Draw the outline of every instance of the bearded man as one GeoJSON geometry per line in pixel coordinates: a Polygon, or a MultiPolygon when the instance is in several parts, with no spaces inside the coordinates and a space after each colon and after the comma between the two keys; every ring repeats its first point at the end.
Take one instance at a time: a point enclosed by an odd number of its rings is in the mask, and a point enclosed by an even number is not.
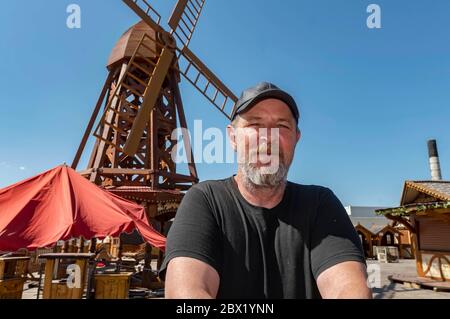
{"type": "Polygon", "coordinates": [[[366,266],[360,240],[342,204],[330,189],[320,186],[296,184],[286,179],[301,133],[298,127],[299,111],[296,103],[290,95],[273,84],[263,82],[244,91],[236,104],[231,124],[227,126],[227,132],[232,146],[237,153],[238,163],[238,173],[227,179],[202,182],[192,187],[186,194],[181,203],[167,239],[166,255],[159,274],[165,281],[165,298],[371,298],[372,294],[367,284],[366,266]]]}

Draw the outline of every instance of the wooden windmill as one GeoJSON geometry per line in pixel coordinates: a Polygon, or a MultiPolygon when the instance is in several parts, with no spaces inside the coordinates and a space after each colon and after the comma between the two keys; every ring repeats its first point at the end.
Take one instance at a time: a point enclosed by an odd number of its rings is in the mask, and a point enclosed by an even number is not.
{"type": "MultiPolygon", "coordinates": [[[[80,173],[95,183],[123,197],[134,200],[146,207],[149,219],[155,219],[164,222],[174,217],[183,192],[199,180],[194,162],[188,163],[189,175],[180,174],[171,156],[171,152],[177,141],[170,136],[175,128],[187,128],[179,85],[181,78],[185,78],[189,82],[214,106],[230,119],[237,97],[187,48],[206,0],[179,0],[176,5],[168,22],[170,32],[165,31],[160,24],[160,15],[144,0],[123,0],[142,20],[127,31],[118,42],[111,54],[108,64],[109,74],[73,162],[72,168],[76,169],[88,139],[93,129],[96,140],[87,168],[80,173]],[[103,113],[94,130],[94,125],[103,105],[103,113]]],[[[183,140],[185,149],[192,154],[189,138],[184,133],[183,140]]]]}

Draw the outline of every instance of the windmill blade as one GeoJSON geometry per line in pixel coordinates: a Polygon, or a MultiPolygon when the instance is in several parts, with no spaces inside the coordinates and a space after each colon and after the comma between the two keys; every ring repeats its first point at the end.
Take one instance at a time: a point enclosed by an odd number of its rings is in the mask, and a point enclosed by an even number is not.
{"type": "Polygon", "coordinates": [[[174,51],[166,47],[162,49],[162,50],[152,74],[147,87],[145,90],[143,103],[136,116],[123,149],[125,153],[131,156],[135,154],[138,150],[140,141],[145,129],[145,127],[150,118],[149,116],[152,109],[156,103],[161,91],[162,86],[174,57],[174,51]]]}
{"type": "Polygon", "coordinates": [[[161,19],[161,17],[155,9],[145,0],[121,0],[130,8],[144,21],[154,30],[160,32],[164,33],[165,32],[159,24],[161,19]]]}
{"type": "Polygon", "coordinates": [[[191,39],[199,18],[205,2],[205,0],[178,0],[178,1],[172,13],[168,23],[171,28],[171,34],[176,36],[179,41],[183,44],[182,47],[188,46],[191,39]]]}
{"type": "Polygon", "coordinates": [[[149,34],[144,34],[127,66],[123,76],[114,90],[96,129],[94,135],[100,140],[131,156],[135,155],[139,147],[146,125],[150,118],[151,111],[160,95],[162,85],[171,65],[175,55],[173,49],[165,47],[165,46],[149,34]],[[126,137],[123,147],[119,144],[110,142],[107,133],[111,130],[120,135],[126,137]],[[126,122],[132,126],[125,130],[116,123],[123,123],[126,122]],[[136,115],[131,117],[126,109],[132,109],[136,111],[136,115]],[[137,77],[133,70],[137,70],[144,75],[137,77]],[[156,58],[148,59],[149,53],[156,58]],[[129,99],[132,95],[135,99],[129,99]],[[142,64],[143,59],[146,65],[142,64]]]}
{"type": "Polygon", "coordinates": [[[235,104],[238,99],[226,86],[193,52],[186,47],[181,50],[177,48],[178,63],[174,63],[174,66],[180,74],[181,74],[204,96],[222,113],[229,119],[231,120],[232,113],[234,112],[235,104]]]}

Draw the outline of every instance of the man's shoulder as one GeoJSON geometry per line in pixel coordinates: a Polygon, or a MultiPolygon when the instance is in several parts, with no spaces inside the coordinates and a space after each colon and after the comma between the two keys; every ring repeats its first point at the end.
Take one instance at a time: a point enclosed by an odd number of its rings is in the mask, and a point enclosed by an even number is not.
{"type": "Polygon", "coordinates": [[[320,195],[325,195],[333,192],[330,188],[324,186],[311,184],[301,184],[289,181],[288,180],[288,185],[293,189],[295,193],[308,194],[310,195],[315,194],[322,196],[320,195]]]}
{"type": "Polygon", "coordinates": [[[186,193],[184,197],[182,202],[183,206],[187,205],[189,207],[192,205],[196,205],[199,207],[204,207],[208,210],[213,211],[229,202],[232,195],[230,178],[224,178],[226,179],[210,180],[206,180],[198,183],[192,186],[186,193]]]}
{"type": "Polygon", "coordinates": [[[208,194],[213,193],[218,191],[222,191],[228,188],[229,188],[230,183],[230,179],[233,177],[228,177],[228,178],[213,180],[206,180],[198,183],[192,186],[188,191],[199,191],[205,194],[208,194]]]}
{"type": "Polygon", "coordinates": [[[313,207],[327,202],[334,199],[335,195],[333,191],[329,188],[325,186],[320,185],[308,184],[301,184],[290,182],[289,181],[289,185],[291,190],[291,197],[295,199],[295,203],[296,202],[303,206],[306,205],[313,205],[313,207]]]}

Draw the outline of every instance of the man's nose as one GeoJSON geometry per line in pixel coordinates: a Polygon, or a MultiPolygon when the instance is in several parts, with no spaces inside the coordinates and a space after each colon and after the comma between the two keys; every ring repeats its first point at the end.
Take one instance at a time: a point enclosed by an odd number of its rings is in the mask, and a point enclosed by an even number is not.
{"type": "Polygon", "coordinates": [[[265,128],[258,131],[258,136],[260,143],[265,142],[265,143],[269,143],[273,142],[272,138],[277,139],[278,135],[279,137],[278,129],[276,128],[265,128]]]}

